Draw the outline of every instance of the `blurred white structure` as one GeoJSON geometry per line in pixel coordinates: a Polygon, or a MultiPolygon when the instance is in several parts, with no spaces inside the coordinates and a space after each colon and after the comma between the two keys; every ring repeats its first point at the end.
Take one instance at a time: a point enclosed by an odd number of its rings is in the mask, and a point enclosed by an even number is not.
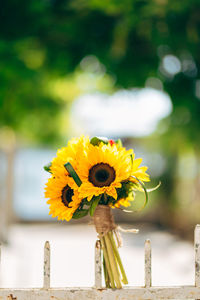
{"type": "Polygon", "coordinates": [[[89,134],[92,136],[127,137],[147,136],[155,130],[159,121],[169,115],[172,110],[172,104],[169,96],[162,91],[150,88],[146,88],[142,89],[120,90],[112,95],[111,96],[99,93],[87,94],[80,97],[72,103],[71,116],[72,123],[78,134],[85,133],[89,134]]]}

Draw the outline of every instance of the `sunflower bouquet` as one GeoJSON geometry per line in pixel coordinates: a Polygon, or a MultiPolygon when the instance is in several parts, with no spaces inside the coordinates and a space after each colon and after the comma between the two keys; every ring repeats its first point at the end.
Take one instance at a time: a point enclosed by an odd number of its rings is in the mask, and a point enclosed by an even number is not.
{"type": "Polygon", "coordinates": [[[86,216],[88,213],[93,218],[96,230],[98,234],[103,252],[103,260],[105,283],[107,288],[121,288],[123,284],[127,284],[128,282],[119,253],[118,249],[120,242],[118,227],[115,223],[112,214],[112,208],[117,208],[128,207],[134,199],[136,191],[144,191],[146,204],[148,197],[144,182],[149,180],[149,175],[146,173],[147,167],[141,166],[142,158],[135,159],[133,150],[127,150],[122,144],[121,140],[109,140],[105,138],[94,137],[91,139],[83,136],[79,138],[75,138],[69,141],[66,147],[61,148],[57,151],[57,155],[50,164],[43,168],[51,174],[46,185],[45,192],[45,197],[49,199],[47,202],[50,206],[50,214],[60,220],[66,220],[77,219],[86,216]]]}

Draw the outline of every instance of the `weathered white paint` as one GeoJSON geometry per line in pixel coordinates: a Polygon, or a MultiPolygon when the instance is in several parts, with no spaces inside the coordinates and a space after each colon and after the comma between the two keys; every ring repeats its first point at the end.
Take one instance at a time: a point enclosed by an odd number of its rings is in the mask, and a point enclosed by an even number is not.
{"type": "Polygon", "coordinates": [[[100,240],[98,240],[96,241],[95,250],[95,287],[98,288],[102,288],[102,262],[101,251],[101,247],[100,240]]]}
{"type": "Polygon", "coordinates": [[[101,251],[100,242],[97,240],[95,247],[95,288],[50,288],[50,247],[49,242],[45,242],[44,253],[44,283],[42,289],[30,288],[32,289],[6,289],[0,288],[0,300],[45,300],[49,299],[54,300],[78,300],[83,299],[112,300],[114,299],[119,300],[143,300],[152,299],[156,300],[173,299],[200,299],[200,277],[199,273],[200,259],[200,225],[197,225],[195,229],[195,286],[185,286],[173,287],[169,286],[163,287],[151,287],[151,244],[149,240],[145,240],[145,287],[125,287],[122,289],[110,289],[102,288],[101,283],[102,285],[101,251]]]}
{"type": "Polygon", "coordinates": [[[50,243],[47,241],[46,240],[44,247],[44,268],[43,272],[44,270],[43,279],[43,288],[46,289],[50,288],[50,243]]]}
{"type": "Polygon", "coordinates": [[[151,244],[149,239],[148,238],[145,242],[145,287],[151,287],[151,275],[152,277],[151,272],[151,244]]]}
{"type": "Polygon", "coordinates": [[[200,287],[200,225],[198,224],[197,223],[195,230],[194,239],[195,255],[195,285],[199,287],[200,287]]]}
{"type": "Polygon", "coordinates": [[[92,300],[132,300],[143,300],[152,299],[156,300],[167,299],[198,299],[200,296],[200,287],[188,286],[182,286],[178,287],[152,287],[148,288],[140,287],[134,287],[119,289],[107,289],[85,288],[64,288],[38,289],[0,289],[0,299],[3,300],[13,299],[18,300],[45,300],[49,299],[54,300],[85,300],[83,299],[92,300]]]}

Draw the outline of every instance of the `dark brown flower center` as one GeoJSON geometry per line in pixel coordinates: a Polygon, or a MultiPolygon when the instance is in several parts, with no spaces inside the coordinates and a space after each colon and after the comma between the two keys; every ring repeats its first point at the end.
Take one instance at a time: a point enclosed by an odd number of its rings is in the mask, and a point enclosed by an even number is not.
{"type": "Polygon", "coordinates": [[[74,194],[73,189],[72,189],[67,185],[63,188],[62,193],[62,197],[61,195],[62,199],[62,203],[66,206],[69,207],[69,203],[72,201],[72,197],[74,194]]]}
{"type": "Polygon", "coordinates": [[[95,165],[89,170],[89,180],[94,186],[98,187],[109,186],[115,179],[115,169],[108,164],[104,163],[100,163],[95,165]]]}

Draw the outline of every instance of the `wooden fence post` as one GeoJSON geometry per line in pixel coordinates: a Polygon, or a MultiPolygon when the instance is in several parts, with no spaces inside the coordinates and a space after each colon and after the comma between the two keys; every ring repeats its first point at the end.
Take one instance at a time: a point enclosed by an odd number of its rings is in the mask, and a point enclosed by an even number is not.
{"type": "Polygon", "coordinates": [[[44,270],[43,279],[43,288],[45,289],[49,289],[50,287],[50,245],[48,241],[46,241],[44,247],[44,267],[43,272],[44,270]]]}
{"type": "Polygon", "coordinates": [[[151,287],[152,280],[151,269],[151,243],[149,239],[148,238],[145,242],[145,287],[151,287]]]}
{"type": "Polygon", "coordinates": [[[195,256],[195,286],[200,287],[200,225],[198,224],[197,223],[195,230],[194,238],[195,256]]]}
{"type": "Polygon", "coordinates": [[[102,262],[101,251],[101,247],[100,240],[97,240],[95,246],[95,288],[99,289],[102,288],[102,262]]]}

